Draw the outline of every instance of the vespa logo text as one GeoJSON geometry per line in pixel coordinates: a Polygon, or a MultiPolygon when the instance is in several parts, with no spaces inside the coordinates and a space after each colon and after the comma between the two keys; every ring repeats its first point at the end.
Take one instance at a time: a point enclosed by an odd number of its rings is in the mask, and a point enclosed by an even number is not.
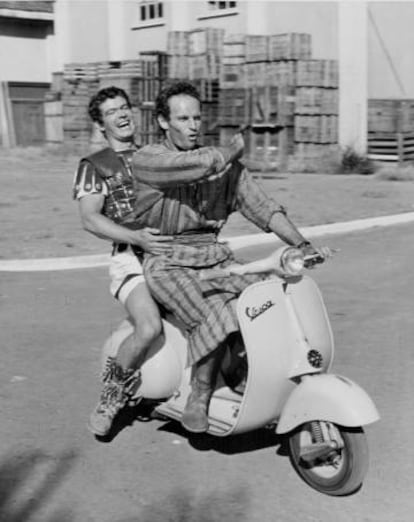
{"type": "Polygon", "coordinates": [[[246,307],[245,313],[250,319],[252,321],[262,314],[270,308],[276,304],[269,300],[258,307],[246,307]]]}

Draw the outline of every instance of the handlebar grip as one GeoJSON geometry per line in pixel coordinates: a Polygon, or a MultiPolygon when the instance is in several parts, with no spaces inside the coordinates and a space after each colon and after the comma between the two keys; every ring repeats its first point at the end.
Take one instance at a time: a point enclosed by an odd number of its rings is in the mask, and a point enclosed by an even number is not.
{"type": "Polygon", "coordinates": [[[318,264],[322,264],[325,260],[325,257],[318,253],[317,254],[313,254],[311,255],[305,256],[304,263],[305,267],[308,268],[312,267],[318,264]]]}

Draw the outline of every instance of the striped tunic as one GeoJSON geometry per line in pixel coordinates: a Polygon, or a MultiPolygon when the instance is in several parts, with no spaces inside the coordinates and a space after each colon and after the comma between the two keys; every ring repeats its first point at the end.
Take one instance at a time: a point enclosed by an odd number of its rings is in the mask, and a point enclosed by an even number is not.
{"type": "MultiPolygon", "coordinates": [[[[232,212],[239,211],[248,219],[265,231],[269,231],[268,224],[274,212],[284,212],[283,208],[267,196],[261,186],[256,183],[240,162],[235,161],[223,169],[220,174],[197,182],[184,185],[172,183],[161,186],[158,171],[163,170],[159,164],[160,150],[164,154],[170,153],[172,159],[176,157],[169,142],[160,145],[144,147],[145,158],[140,151],[134,156],[134,177],[138,186],[144,184],[159,195],[159,200],[148,209],[142,202],[146,196],[138,190],[137,213],[141,225],[159,228],[164,235],[170,235],[173,248],[169,256],[145,254],[143,269],[147,283],[157,301],[184,323],[188,337],[188,365],[193,364],[215,349],[231,333],[238,330],[238,323],[232,304],[244,288],[255,281],[261,280],[263,276],[252,275],[205,281],[200,278],[201,271],[207,268],[223,268],[235,261],[233,254],[227,245],[217,241],[217,235],[232,212]],[[152,170],[153,179],[150,185],[140,177],[140,172],[152,170]]],[[[179,167],[179,162],[174,161],[174,168],[179,167]]]]}

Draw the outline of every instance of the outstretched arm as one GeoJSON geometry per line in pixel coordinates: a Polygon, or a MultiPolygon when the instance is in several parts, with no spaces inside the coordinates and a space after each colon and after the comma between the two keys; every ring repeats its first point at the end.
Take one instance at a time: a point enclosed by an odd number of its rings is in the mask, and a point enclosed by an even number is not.
{"type": "Polygon", "coordinates": [[[246,168],[240,174],[236,190],[236,210],[240,210],[244,216],[266,232],[272,232],[287,244],[293,246],[301,248],[305,255],[312,255],[317,253],[324,257],[328,257],[332,254],[324,247],[318,248],[311,244],[301,233],[293,222],[289,218],[284,207],[280,205],[266,194],[264,190],[252,177],[246,168]]]}
{"type": "Polygon", "coordinates": [[[172,185],[191,183],[224,172],[227,166],[243,154],[244,142],[241,134],[237,134],[227,147],[203,147],[195,150],[185,151],[169,150],[163,145],[152,145],[144,147],[135,154],[132,161],[132,167],[133,175],[137,180],[158,188],[165,188],[172,185]]]}
{"type": "Polygon", "coordinates": [[[255,181],[247,169],[243,169],[240,173],[236,188],[235,209],[240,211],[245,217],[266,232],[272,232],[289,245],[295,246],[305,242],[305,239],[294,224],[288,217],[284,208],[273,199],[268,196],[261,185],[255,181]]]}

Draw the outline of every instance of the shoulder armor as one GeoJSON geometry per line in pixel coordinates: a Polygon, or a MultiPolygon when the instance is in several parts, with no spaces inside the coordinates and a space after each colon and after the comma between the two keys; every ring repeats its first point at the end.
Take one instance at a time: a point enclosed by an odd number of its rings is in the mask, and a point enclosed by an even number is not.
{"type": "Polygon", "coordinates": [[[101,176],[105,178],[113,176],[117,172],[124,170],[124,166],[122,162],[116,153],[112,148],[108,147],[83,158],[84,160],[89,162],[97,169],[101,176]]]}

